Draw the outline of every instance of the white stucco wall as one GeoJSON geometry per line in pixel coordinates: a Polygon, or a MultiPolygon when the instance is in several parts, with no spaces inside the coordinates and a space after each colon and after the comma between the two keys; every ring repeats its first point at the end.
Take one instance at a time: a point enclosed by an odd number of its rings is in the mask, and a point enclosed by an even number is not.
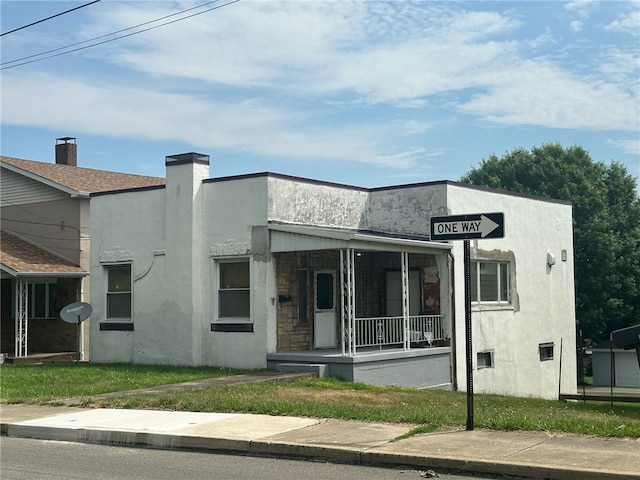
{"type": "Polygon", "coordinates": [[[276,290],[272,259],[269,252],[266,227],[267,217],[268,178],[264,176],[247,178],[205,183],[204,188],[205,221],[203,227],[204,249],[201,256],[207,267],[202,271],[203,300],[206,323],[203,334],[203,357],[206,364],[236,368],[249,368],[266,367],[266,353],[275,350],[276,315],[275,302],[276,290]],[[217,304],[216,291],[216,260],[241,257],[250,257],[251,295],[251,317],[254,332],[211,332],[210,324],[216,321],[217,304]],[[253,227],[263,227],[256,231],[253,227]]]}
{"type": "MultiPolygon", "coordinates": [[[[505,234],[502,239],[471,240],[471,259],[512,259],[512,305],[508,308],[474,304],[472,308],[472,323],[474,378],[474,391],[549,398],[557,398],[559,389],[564,393],[573,393],[576,389],[575,310],[573,268],[572,206],[562,203],[537,200],[454,185],[449,185],[447,197],[450,215],[499,212],[504,212],[505,234]],[[494,351],[494,367],[477,369],[477,354],[481,351],[494,351]],[[540,361],[538,345],[546,342],[554,342],[554,360],[540,361]],[[555,265],[547,266],[547,253],[555,256],[555,265]],[[566,251],[566,262],[562,258],[562,250],[566,251]]],[[[466,372],[464,311],[463,241],[454,241],[455,271],[456,350],[457,380],[459,390],[466,390],[466,372]]]]}
{"type": "Polygon", "coordinates": [[[92,199],[91,230],[92,234],[91,267],[90,273],[92,281],[91,298],[93,309],[91,328],[91,361],[102,362],[177,363],[168,360],[168,353],[174,349],[167,344],[167,338],[175,333],[167,331],[166,317],[175,315],[179,309],[172,300],[173,287],[176,280],[172,273],[166,269],[166,255],[154,255],[154,251],[166,253],[165,231],[165,189],[149,191],[125,193],[115,195],[97,196],[92,199]],[[132,264],[133,290],[134,331],[100,331],[99,326],[106,318],[105,298],[106,284],[104,265],[130,260],[132,264]]]}
{"type": "Polygon", "coordinates": [[[367,228],[376,231],[387,231],[407,234],[428,236],[429,234],[431,216],[447,215],[447,209],[446,205],[447,193],[446,184],[418,185],[413,187],[393,188],[375,190],[370,194],[367,206],[367,228]]]}
{"type": "Polygon", "coordinates": [[[271,177],[269,181],[269,197],[268,214],[269,220],[305,225],[309,225],[350,229],[367,229],[365,215],[368,195],[367,191],[361,189],[341,187],[319,183],[301,182],[283,178],[271,177]]]}

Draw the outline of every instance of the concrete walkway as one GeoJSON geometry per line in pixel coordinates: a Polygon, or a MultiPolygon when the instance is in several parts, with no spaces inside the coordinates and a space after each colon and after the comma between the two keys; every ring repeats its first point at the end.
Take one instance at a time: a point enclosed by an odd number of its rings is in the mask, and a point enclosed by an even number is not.
{"type": "MultiPolygon", "coordinates": [[[[449,470],[563,480],[640,479],[640,440],[614,439],[567,435],[554,435],[538,432],[503,432],[483,430],[466,431],[462,430],[425,434],[395,441],[400,436],[408,432],[413,425],[383,424],[341,420],[243,414],[81,408],[17,405],[0,405],[1,433],[9,436],[112,445],[194,450],[252,455],[318,459],[335,462],[387,466],[405,466],[420,469],[449,470]]],[[[287,380],[272,373],[256,377],[248,376],[235,377],[227,382],[261,381],[268,377],[287,380]]],[[[182,385],[197,388],[208,381],[182,385]]]]}

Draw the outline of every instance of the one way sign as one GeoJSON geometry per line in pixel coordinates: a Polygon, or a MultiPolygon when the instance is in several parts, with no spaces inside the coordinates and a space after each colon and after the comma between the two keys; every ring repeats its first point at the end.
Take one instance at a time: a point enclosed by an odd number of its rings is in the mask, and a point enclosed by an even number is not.
{"type": "Polygon", "coordinates": [[[504,237],[504,213],[481,213],[479,214],[471,214],[451,216],[431,217],[430,230],[431,236],[431,240],[460,240],[479,239],[500,238],[504,237]]]}

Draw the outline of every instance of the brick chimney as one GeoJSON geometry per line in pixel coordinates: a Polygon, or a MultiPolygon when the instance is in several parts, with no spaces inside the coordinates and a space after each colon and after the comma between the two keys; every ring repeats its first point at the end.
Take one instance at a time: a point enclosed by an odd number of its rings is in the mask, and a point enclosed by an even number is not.
{"type": "Polygon", "coordinates": [[[55,153],[56,164],[59,164],[73,166],[77,166],[77,149],[76,138],[72,137],[59,137],[61,138],[56,138],[55,153]]]}

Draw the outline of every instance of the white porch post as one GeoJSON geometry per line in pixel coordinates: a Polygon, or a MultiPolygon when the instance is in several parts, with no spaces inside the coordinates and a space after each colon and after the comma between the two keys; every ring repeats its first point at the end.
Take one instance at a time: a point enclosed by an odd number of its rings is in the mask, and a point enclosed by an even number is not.
{"type": "Polygon", "coordinates": [[[15,303],[16,307],[15,330],[15,357],[27,356],[28,328],[28,295],[27,280],[25,279],[16,278],[16,290],[15,303]]]}
{"type": "Polygon", "coordinates": [[[410,349],[409,315],[409,271],[408,252],[401,252],[401,267],[402,289],[402,304],[404,348],[406,350],[410,349]]]}
{"type": "Polygon", "coordinates": [[[356,355],[355,326],[355,276],[354,259],[355,255],[353,249],[340,249],[340,262],[341,266],[340,275],[343,308],[341,310],[342,354],[352,356],[356,355]]]}

